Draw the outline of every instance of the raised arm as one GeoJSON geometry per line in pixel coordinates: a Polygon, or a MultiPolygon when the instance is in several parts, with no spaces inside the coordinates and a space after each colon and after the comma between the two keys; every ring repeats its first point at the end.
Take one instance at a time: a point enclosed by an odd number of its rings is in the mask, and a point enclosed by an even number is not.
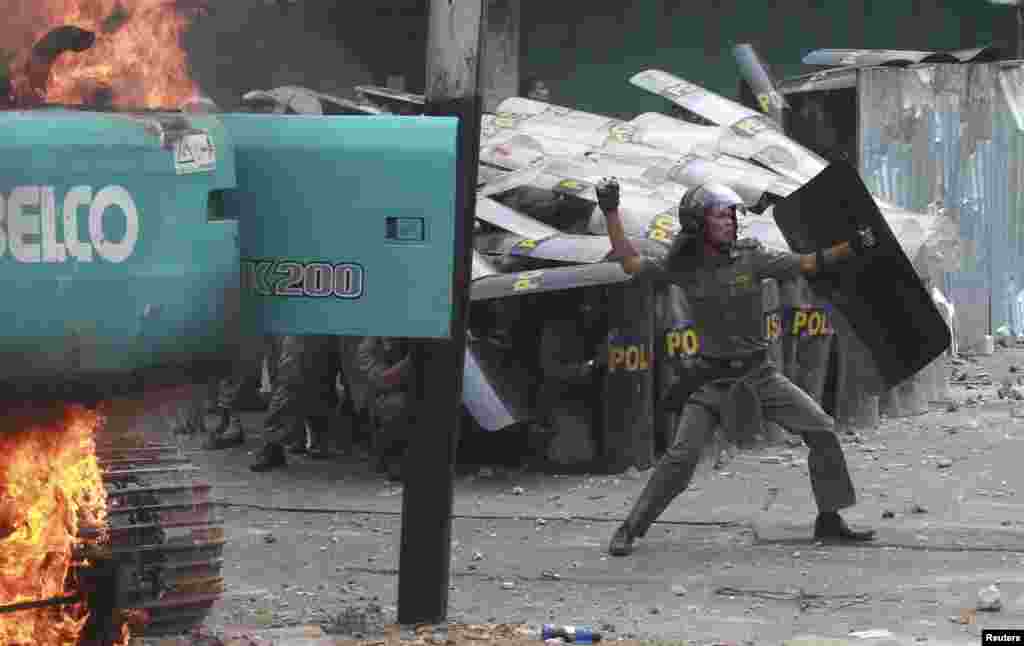
{"type": "Polygon", "coordinates": [[[620,196],[620,189],[617,181],[613,178],[603,180],[597,185],[596,190],[599,205],[606,219],[609,239],[612,245],[613,255],[620,264],[625,272],[632,275],[637,273],[642,269],[643,261],[637,250],[626,236],[619,212],[620,196]]]}

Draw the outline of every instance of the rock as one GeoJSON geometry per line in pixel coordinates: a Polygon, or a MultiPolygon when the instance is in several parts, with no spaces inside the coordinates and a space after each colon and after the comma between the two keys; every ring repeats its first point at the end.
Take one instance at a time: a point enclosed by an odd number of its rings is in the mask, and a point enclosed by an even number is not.
{"type": "Polygon", "coordinates": [[[687,595],[687,589],[682,585],[677,584],[671,586],[671,590],[674,595],[679,597],[687,595]]]}
{"type": "Polygon", "coordinates": [[[524,491],[523,487],[519,486],[514,486],[512,489],[512,493],[515,495],[523,495],[525,491],[524,491]]]}
{"type": "Polygon", "coordinates": [[[978,601],[976,607],[977,610],[982,611],[993,612],[1001,610],[1002,606],[1001,597],[1001,593],[999,589],[996,585],[990,585],[978,591],[978,601]]]}
{"type": "Polygon", "coordinates": [[[883,512],[882,517],[884,519],[890,519],[894,518],[894,513],[891,511],[887,510],[883,512]]]}
{"type": "Polygon", "coordinates": [[[913,504],[910,509],[910,513],[915,514],[922,514],[927,513],[927,509],[922,506],[917,504],[913,504]]]}
{"type": "Polygon", "coordinates": [[[265,543],[270,544],[275,543],[277,539],[272,535],[271,534],[268,534],[264,535],[263,540],[265,543]]]}
{"type": "Polygon", "coordinates": [[[656,607],[653,607],[649,609],[649,613],[652,615],[657,615],[661,613],[660,609],[656,607]]]}
{"type": "Polygon", "coordinates": [[[955,402],[950,402],[947,407],[946,412],[957,412],[960,408],[959,404],[955,402]]]}
{"type": "Polygon", "coordinates": [[[936,463],[937,467],[941,469],[949,468],[953,465],[953,461],[948,458],[939,458],[936,463]]]}
{"type": "Polygon", "coordinates": [[[872,630],[858,631],[849,633],[850,638],[851,637],[862,639],[877,639],[889,637],[892,637],[892,633],[888,630],[884,629],[870,629],[872,630]]]}

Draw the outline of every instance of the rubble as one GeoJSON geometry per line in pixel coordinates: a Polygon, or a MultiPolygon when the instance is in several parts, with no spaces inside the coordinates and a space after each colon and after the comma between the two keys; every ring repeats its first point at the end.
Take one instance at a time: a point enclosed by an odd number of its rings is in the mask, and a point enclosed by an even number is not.
{"type": "Polygon", "coordinates": [[[978,600],[976,610],[980,611],[993,612],[1001,610],[1002,606],[1001,597],[1001,593],[998,587],[993,584],[978,591],[978,600]]]}

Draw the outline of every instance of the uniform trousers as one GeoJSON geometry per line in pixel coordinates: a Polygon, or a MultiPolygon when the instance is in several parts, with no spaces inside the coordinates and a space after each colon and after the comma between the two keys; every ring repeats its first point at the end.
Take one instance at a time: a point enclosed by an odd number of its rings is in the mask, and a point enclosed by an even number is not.
{"type": "MultiPolygon", "coordinates": [[[[800,435],[809,448],[808,465],[812,490],[819,510],[823,512],[837,511],[855,505],[856,498],[843,452],[834,429],[834,421],[813,399],[771,366],[747,378],[756,391],[763,413],[763,419],[777,424],[790,432],[800,435]]],[[[660,460],[625,523],[633,536],[642,536],[674,499],[688,487],[715,427],[721,420],[721,407],[728,404],[727,394],[730,384],[712,383],[704,386],[690,397],[682,412],[674,441],[660,460]]]]}

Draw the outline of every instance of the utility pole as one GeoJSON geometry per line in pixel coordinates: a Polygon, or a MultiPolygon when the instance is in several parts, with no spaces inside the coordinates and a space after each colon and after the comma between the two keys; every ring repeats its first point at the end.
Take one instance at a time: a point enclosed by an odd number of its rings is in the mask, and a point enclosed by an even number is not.
{"type": "Polygon", "coordinates": [[[481,116],[480,57],[485,1],[479,0],[430,0],[426,60],[426,114],[430,116],[456,116],[459,120],[458,131],[456,221],[450,339],[435,341],[416,341],[414,353],[418,401],[416,427],[409,440],[408,458],[403,466],[404,484],[398,590],[398,621],[402,625],[444,622],[447,614],[450,567],[454,467],[462,413],[462,391],[471,269],[471,249],[477,185],[481,116]]]}

